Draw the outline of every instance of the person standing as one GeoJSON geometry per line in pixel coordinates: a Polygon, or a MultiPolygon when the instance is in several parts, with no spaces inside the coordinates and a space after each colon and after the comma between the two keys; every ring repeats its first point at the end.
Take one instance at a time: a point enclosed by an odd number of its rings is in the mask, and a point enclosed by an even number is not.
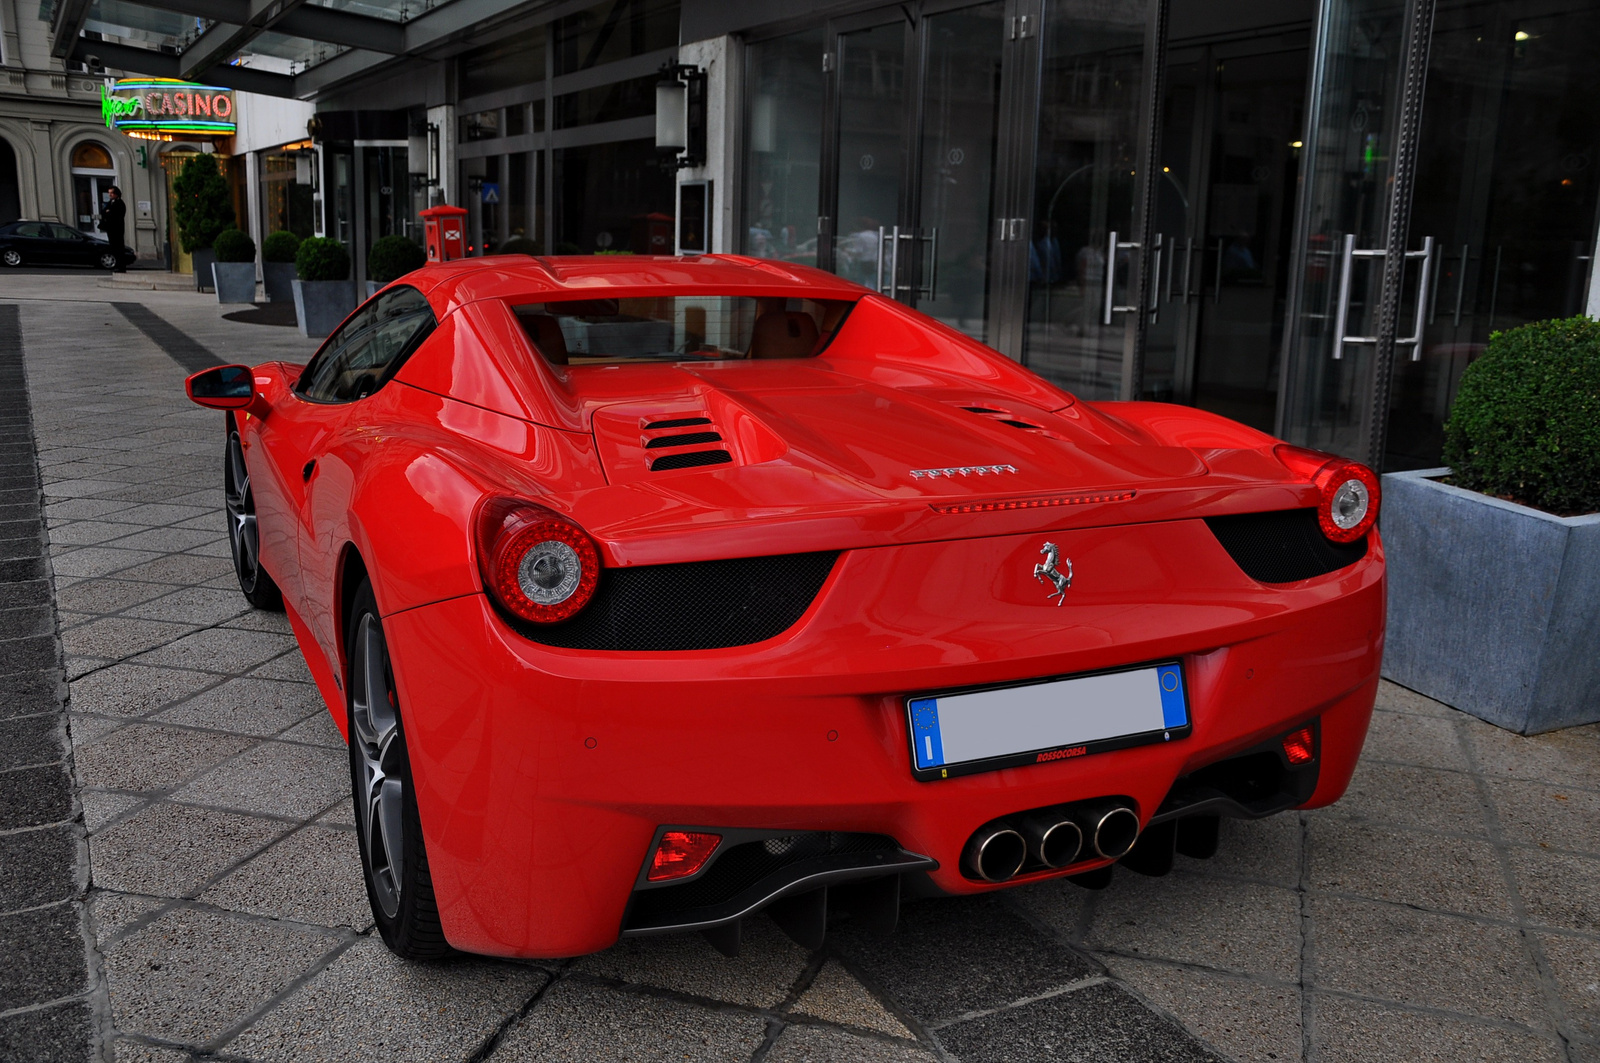
{"type": "Polygon", "coordinates": [[[126,272],[123,257],[125,247],[124,234],[126,208],[119,188],[113,185],[107,189],[108,201],[102,211],[99,224],[100,230],[106,235],[109,246],[117,257],[116,272],[126,272]]]}

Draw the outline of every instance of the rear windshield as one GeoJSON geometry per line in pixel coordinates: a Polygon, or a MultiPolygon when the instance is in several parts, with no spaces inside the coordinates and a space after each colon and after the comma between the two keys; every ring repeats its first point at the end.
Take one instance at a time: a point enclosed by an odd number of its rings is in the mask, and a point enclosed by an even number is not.
{"type": "Polygon", "coordinates": [[[827,347],[853,305],[853,301],[701,295],[684,295],[634,298],[567,300],[513,307],[534,346],[553,364],[572,365],[759,359],[788,359],[814,357],[827,347]]]}

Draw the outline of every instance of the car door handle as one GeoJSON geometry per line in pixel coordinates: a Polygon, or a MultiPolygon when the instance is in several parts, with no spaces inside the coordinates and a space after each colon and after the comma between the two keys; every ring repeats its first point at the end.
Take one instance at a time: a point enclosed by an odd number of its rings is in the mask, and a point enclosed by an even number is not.
{"type": "Polygon", "coordinates": [[[308,482],[313,474],[317,464],[316,459],[311,459],[304,464],[302,471],[302,476],[303,482],[308,482]]]}

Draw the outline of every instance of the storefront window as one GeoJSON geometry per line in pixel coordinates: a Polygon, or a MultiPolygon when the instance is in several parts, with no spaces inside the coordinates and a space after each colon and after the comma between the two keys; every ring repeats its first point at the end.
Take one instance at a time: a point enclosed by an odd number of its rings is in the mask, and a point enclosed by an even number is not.
{"type": "Polygon", "coordinates": [[[464,115],[461,120],[461,137],[463,141],[477,141],[497,138],[501,136],[501,112],[496,109],[464,115]]]}
{"type": "Polygon", "coordinates": [[[460,97],[465,98],[508,89],[543,80],[545,76],[546,27],[542,25],[489,46],[463,53],[458,59],[460,97]]]}
{"type": "Polygon", "coordinates": [[[302,153],[282,152],[262,155],[260,162],[261,237],[279,230],[289,231],[304,239],[314,234],[314,192],[309,177],[315,159],[310,151],[302,153]]]}
{"type": "Polygon", "coordinates": [[[561,129],[594,123],[655,114],[655,87],[660,77],[653,75],[610,84],[556,97],[554,103],[554,128],[561,129]]]}
{"type": "Polygon", "coordinates": [[[679,0],[607,0],[595,6],[557,20],[554,24],[556,74],[561,75],[675,46],[679,43],[679,0]]]}
{"type": "Polygon", "coordinates": [[[599,252],[672,253],[675,176],[659,164],[653,140],[647,139],[560,149],[554,152],[555,212],[554,254],[583,254],[599,252]]]}
{"type": "Polygon", "coordinates": [[[819,60],[824,48],[821,28],[747,46],[748,95],[744,208],[744,254],[816,266],[823,104],[825,77],[819,60]]]}

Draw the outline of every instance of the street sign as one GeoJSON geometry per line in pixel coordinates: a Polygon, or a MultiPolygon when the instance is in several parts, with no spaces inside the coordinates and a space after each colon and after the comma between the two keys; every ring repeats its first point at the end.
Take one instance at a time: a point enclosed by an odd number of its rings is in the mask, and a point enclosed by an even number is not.
{"type": "Polygon", "coordinates": [[[500,202],[499,193],[499,183],[485,182],[481,186],[481,202],[485,204],[497,204],[500,202]]]}

